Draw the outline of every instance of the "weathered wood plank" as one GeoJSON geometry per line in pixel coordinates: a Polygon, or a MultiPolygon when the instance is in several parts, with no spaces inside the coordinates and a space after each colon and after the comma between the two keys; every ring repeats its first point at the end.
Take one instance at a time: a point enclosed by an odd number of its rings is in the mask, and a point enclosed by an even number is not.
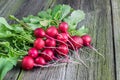
{"type": "MultiPolygon", "coordinates": [[[[81,56],[85,55],[86,58],[88,56],[93,58],[92,62],[89,58],[88,60],[84,59],[89,66],[89,67],[87,70],[83,65],[79,65],[69,64],[58,67],[50,68],[36,68],[30,71],[22,71],[19,76],[18,79],[21,80],[39,80],[37,79],[44,80],[115,80],[114,69],[113,49],[113,47],[112,31],[111,18],[111,12],[110,1],[108,0],[45,0],[25,0],[25,1],[19,10],[18,9],[15,15],[20,18],[29,14],[36,14],[39,10],[46,9],[46,8],[51,7],[57,4],[68,4],[72,6],[73,8],[78,9],[83,9],[86,14],[86,20],[82,22],[85,23],[88,28],[90,28],[90,33],[93,38],[93,46],[100,49],[98,51],[103,54],[104,54],[105,58],[105,62],[100,56],[92,54],[92,53],[96,53],[94,51],[88,50],[89,54],[81,54],[81,56]]],[[[12,76],[12,80],[16,80],[16,76],[12,76]]],[[[7,79],[7,78],[8,77],[4,78],[7,79]]]]}
{"type": "Polygon", "coordinates": [[[115,69],[116,67],[116,80],[120,80],[120,0],[111,0],[112,8],[113,24],[113,31],[114,29],[113,33],[114,31],[113,35],[114,34],[113,38],[114,36],[114,42],[115,52],[115,56],[116,64],[115,62],[116,66],[115,69]]]}
{"type": "Polygon", "coordinates": [[[50,5],[52,0],[25,0],[25,1],[21,6],[21,8],[17,11],[15,15],[16,15],[16,17],[20,18],[24,16],[30,15],[34,15],[38,13],[37,12],[46,8],[50,6],[47,5],[50,5]]]}
{"type": "Polygon", "coordinates": [[[14,69],[13,69],[7,73],[7,74],[4,79],[5,80],[17,80],[18,76],[20,72],[20,68],[18,67],[14,67],[14,69]]]}
{"type": "Polygon", "coordinates": [[[1,0],[0,3],[0,16],[2,16],[6,18],[11,14],[13,14],[18,10],[21,5],[25,0],[1,0]]]}
{"type": "Polygon", "coordinates": [[[57,67],[43,68],[34,68],[33,70],[29,71],[22,71],[22,72],[18,79],[21,80],[39,80],[37,79],[46,80],[64,80],[65,74],[65,70],[66,68],[64,64],[63,66],[57,67]]]}

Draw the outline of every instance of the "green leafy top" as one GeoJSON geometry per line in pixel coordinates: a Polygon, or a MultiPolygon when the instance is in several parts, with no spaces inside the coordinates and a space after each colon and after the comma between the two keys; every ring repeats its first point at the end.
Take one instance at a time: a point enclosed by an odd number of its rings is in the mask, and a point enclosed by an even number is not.
{"type": "Polygon", "coordinates": [[[18,59],[21,59],[21,56],[23,56],[27,54],[28,46],[26,45],[30,44],[30,40],[33,41],[32,37],[29,35],[32,35],[31,32],[27,33],[29,32],[25,30],[21,25],[22,24],[15,24],[9,25],[6,20],[5,18],[1,17],[0,18],[0,80],[4,80],[3,79],[7,72],[13,68],[17,63],[18,59]]]}
{"type": "Polygon", "coordinates": [[[84,34],[88,32],[84,26],[84,28],[80,27],[82,28],[81,31],[77,30],[76,31],[76,27],[80,21],[81,23],[82,19],[83,21],[85,17],[85,13],[81,10],[75,10],[68,5],[58,5],[56,6],[52,9],[48,9],[45,11],[40,11],[37,16],[29,15],[28,17],[24,17],[23,20],[24,22],[28,24],[28,25],[32,27],[33,30],[38,27],[43,27],[41,28],[48,29],[46,28],[52,25],[56,26],[57,27],[61,21],[64,21],[68,23],[69,27],[69,33],[72,35],[80,35],[81,37],[81,34],[84,34]],[[74,34],[72,33],[75,32],[74,34]],[[82,33],[83,32],[85,33],[82,33]]]}
{"type": "Polygon", "coordinates": [[[64,21],[68,23],[69,24],[69,28],[72,29],[76,29],[77,24],[85,18],[85,15],[83,11],[79,10],[76,10],[72,12],[70,16],[64,19],[64,21]]]}

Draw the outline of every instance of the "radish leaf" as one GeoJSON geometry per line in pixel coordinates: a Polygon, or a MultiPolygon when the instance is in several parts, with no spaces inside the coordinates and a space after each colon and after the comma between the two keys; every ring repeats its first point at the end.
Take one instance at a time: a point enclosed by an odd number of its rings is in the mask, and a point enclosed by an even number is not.
{"type": "Polygon", "coordinates": [[[64,19],[64,21],[68,23],[69,25],[69,29],[71,30],[72,29],[76,29],[77,24],[85,18],[85,15],[83,11],[79,10],[74,10],[76,11],[73,11],[69,17],[64,19]]]}
{"type": "Polygon", "coordinates": [[[13,67],[14,66],[16,65],[17,61],[16,59],[12,58],[0,58],[0,65],[1,63],[0,68],[0,80],[4,80],[3,79],[7,72],[11,70],[13,67]]]}

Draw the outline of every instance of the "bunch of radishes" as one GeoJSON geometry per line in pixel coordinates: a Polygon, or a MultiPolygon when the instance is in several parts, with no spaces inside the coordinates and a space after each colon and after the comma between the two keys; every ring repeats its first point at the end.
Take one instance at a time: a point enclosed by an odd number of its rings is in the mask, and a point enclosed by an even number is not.
{"type": "Polygon", "coordinates": [[[28,50],[28,55],[23,58],[22,63],[22,68],[26,70],[30,70],[31,69],[35,66],[39,66],[43,67],[47,65],[53,64],[57,61],[66,62],[68,61],[69,63],[69,55],[68,57],[69,51],[70,49],[76,51],[82,47],[85,46],[89,46],[90,48],[91,38],[89,35],[77,36],[78,35],[71,36],[68,31],[69,26],[68,25],[66,22],[61,22],[58,27],[58,28],[54,26],[51,26],[49,27],[45,30],[41,28],[38,28],[34,30],[34,35],[36,38],[36,40],[34,42],[34,46],[28,50]]]}

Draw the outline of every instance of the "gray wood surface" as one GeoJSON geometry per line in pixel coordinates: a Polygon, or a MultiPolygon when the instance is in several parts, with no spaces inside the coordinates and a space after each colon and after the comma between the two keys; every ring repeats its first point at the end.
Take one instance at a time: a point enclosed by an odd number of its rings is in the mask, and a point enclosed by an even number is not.
{"type": "Polygon", "coordinates": [[[114,0],[110,3],[112,4],[112,9],[113,23],[112,21],[113,25],[113,27],[114,35],[113,33],[114,37],[113,35],[114,41],[114,46],[115,52],[114,50],[115,54],[115,60],[116,68],[115,66],[116,74],[116,80],[120,80],[120,61],[119,63],[120,57],[120,7],[119,3],[120,5],[120,0],[114,0]]]}
{"type": "Polygon", "coordinates": [[[89,32],[93,39],[92,44],[98,51],[104,55],[105,59],[104,61],[100,56],[96,55],[95,51],[85,48],[86,52],[81,53],[81,58],[83,58],[86,63],[89,67],[88,69],[83,66],[84,65],[72,64],[66,64],[62,66],[57,67],[43,68],[34,68],[33,70],[29,71],[24,71],[18,67],[16,67],[8,73],[4,79],[5,80],[120,80],[120,61],[119,63],[120,53],[119,55],[120,49],[119,50],[120,44],[120,36],[119,38],[120,30],[119,26],[120,24],[120,8],[119,3],[120,5],[120,0],[0,0],[0,16],[3,16],[7,18],[9,14],[13,14],[19,18],[26,16],[30,14],[37,14],[38,11],[43,10],[58,4],[67,4],[72,6],[73,8],[78,9],[82,9],[86,14],[86,18],[80,25],[84,24],[90,29],[89,32]]]}

